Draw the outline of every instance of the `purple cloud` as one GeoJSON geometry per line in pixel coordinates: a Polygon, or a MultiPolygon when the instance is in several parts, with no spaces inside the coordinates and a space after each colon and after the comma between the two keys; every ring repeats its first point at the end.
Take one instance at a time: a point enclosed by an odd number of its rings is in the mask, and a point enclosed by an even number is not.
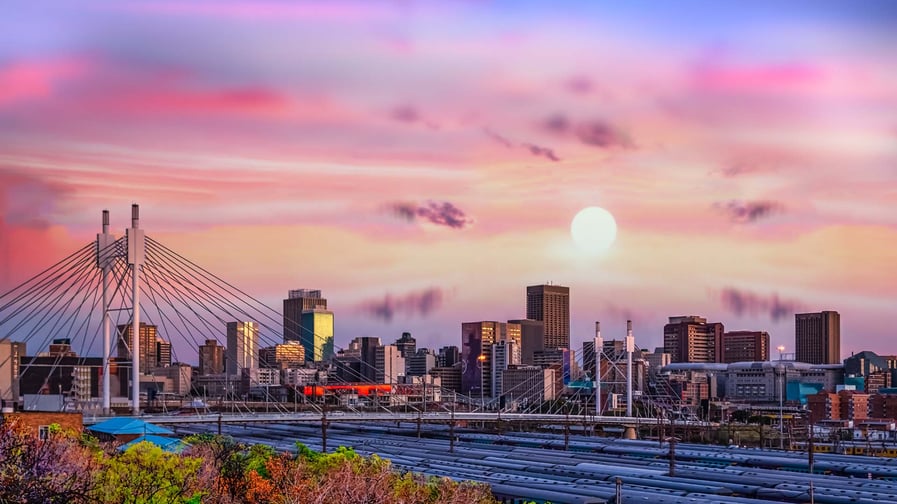
{"type": "Polygon", "coordinates": [[[579,75],[571,78],[566,82],[566,88],[571,92],[575,94],[583,95],[591,93],[594,89],[594,83],[587,77],[579,75]]]}
{"type": "Polygon", "coordinates": [[[512,148],[513,144],[510,140],[503,136],[495,132],[488,128],[484,128],[484,133],[491,139],[507,148],[512,148]]]}
{"type": "Polygon", "coordinates": [[[774,321],[783,320],[802,310],[801,302],[781,299],[776,293],[769,296],[763,296],[729,287],[722,290],[720,294],[720,300],[724,308],[738,316],[746,314],[754,315],[759,314],[764,314],[774,321]]]}
{"type": "Polygon", "coordinates": [[[733,200],[726,203],[715,203],[714,207],[724,212],[732,222],[741,223],[752,223],[764,218],[769,217],[784,210],[784,206],[780,203],[772,201],[743,201],[733,200]]]}
{"type": "Polygon", "coordinates": [[[562,114],[556,114],[547,118],[543,123],[543,128],[548,131],[553,133],[560,134],[566,133],[571,127],[569,120],[562,114]]]}
{"type": "Polygon", "coordinates": [[[468,216],[460,209],[450,202],[443,202],[429,201],[422,205],[405,202],[394,203],[389,206],[394,214],[399,217],[410,222],[420,219],[435,225],[448,227],[455,229],[463,229],[473,224],[473,219],[468,216]]]}
{"type": "Polygon", "coordinates": [[[407,123],[416,123],[422,119],[420,114],[417,109],[409,105],[401,105],[396,107],[391,111],[390,116],[395,121],[407,123]]]}
{"type": "Polygon", "coordinates": [[[421,291],[411,292],[401,296],[396,296],[387,293],[382,299],[370,300],[359,305],[362,311],[375,318],[390,322],[398,312],[410,316],[418,316],[425,317],[441,307],[445,296],[443,290],[433,287],[421,291]]]}
{"type": "Polygon", "coordinates": [[[617,147],[628,148],[634,147],[631,142],[627,137],[605,122],[600,120],[594,120],[579,124],[576,129],[576,135],[579,140],[585,144],[605,149],[617,147]]]}
{"type": "Polygon", "coordinates": [[[526,143],[522,145],[527,148],[531,154],[535,156],[544,157],[552,161],[556,162],[560,161],[560,159],[551,148],[541,147],[530,143],[526,143]]]}

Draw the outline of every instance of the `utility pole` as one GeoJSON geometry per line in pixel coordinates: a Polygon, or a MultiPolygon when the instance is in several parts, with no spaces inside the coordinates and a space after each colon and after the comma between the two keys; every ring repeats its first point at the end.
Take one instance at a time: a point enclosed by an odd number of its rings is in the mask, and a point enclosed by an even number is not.
{"type": "Polygon", "coordinates": [[[454,391],[452,396],[451,415],[451,419],[449,427],[450,433],[450,453],[454,453],[455,437],[454,433],[455,421],[454,417],[455,411],[455,405],[456,399],[454,391]]]}
{"type": "Polygon", "coordinates": [[[670,478],[675,476],[675,453],[676,437],[669,437],[669,474],[670,478]]]}
{"type": "Polygon", "coordinates": [[[603,339],[600,332],[600,321],[595,321],[595,337],[594,342],[595,350],[595,398],[596,416],[601,417],[601,396],[600,392],[601,386],[601,356],[603,352],[603,339]]]}
{"type": "Polygon", "coordinates": [[[632,417],[632,397],[633,393],[632,372],[632,363],[633,353],[635,349],[634,338],[632,331],[632,321],[627,319],[627,333],[625,341],[627,356],[627,394],[626,413],[627,417],[632,417]]]}

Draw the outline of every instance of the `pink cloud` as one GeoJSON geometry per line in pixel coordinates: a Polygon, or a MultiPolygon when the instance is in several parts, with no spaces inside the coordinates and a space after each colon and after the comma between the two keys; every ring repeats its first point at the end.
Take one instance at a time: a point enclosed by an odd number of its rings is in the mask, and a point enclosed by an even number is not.
{"type": "Polygon", "coordinates": [[[62,57],[53,59],[37,60],[27,60],[17,61],[0,69],[0,106],[22,101],[43,98],[51,95],[55,87],[60,81],[76,78],[84,74],[90,68],[91,64],[87,59],[80,57],[62,57]]]}
{"type": "Polygon", "coordinates": [[[129,2],[120,6],[124,9],[141,13],[189,16],[201,16],[243,19],[251,19],[332,21],[367,21],[388,18],[394,15],[397,9],[391,8],[389,3],[336,1],[324,2],[254,1],[237,0],[220,2],[208,1],[182,2],[129,2]]]}
{"type": "Polygon", "coordinates": [[[805,90],[817,86],[827,78],[826,73],[819,68],[808,64],[796,63],[743,66],[710,63],[697,66],[692,73],[692,82],[700,90],[724,93],[768,93],[805,90]]]}

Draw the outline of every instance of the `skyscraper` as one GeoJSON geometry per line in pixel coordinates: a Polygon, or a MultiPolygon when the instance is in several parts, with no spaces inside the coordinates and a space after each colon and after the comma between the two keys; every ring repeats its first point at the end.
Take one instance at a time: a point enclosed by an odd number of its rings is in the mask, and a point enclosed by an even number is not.
{"type": "Polygon", "coordinates": [[[225,372],[224,363],[224,356],[225,350],[223,346],[219,345],[217,340],[211,339],[207,339],[204,344],[199,346],[199,374],[203,376],[213,374],[221,374],[225,372]]]}
{"type": "Polygon", "coordinates": [[[840,314],[835,311],[823,311],[816,313],[804,313],[795,315],[795,359],[800,362],[815,364],[837,364],[841,362],[840,355],[840,314]]]}
{"type": "Polygon", "coordinates": [[[301,316],[303,312],[318,309],[327,310],[327,300],[322,297],[321,290],[301,289],[288,291],[288,298],[283,300],[283,316],[284,342],[291,341],[305,341],[310,334],[302,330],[301,325],[301,316]]]}
{"type": "Polygon", "coordinates": [[[487,353],[490,346],[495,342],[502,339],[507,330],[505,323],[490,321],[472,322],[462,323],[461,334],[461,361],[462,365],[461,388],[462,393],[478,397],[486,394],[481,387],[488,387],[489,383],[485,383],[485,375],[490,374],[485,362],[488,357],[487,353]],[[482,354],[483,360],[479,359],[482,354]]]}
{"type": "MultiPolygon", "coordinates": [[[[163,367],[171,364],[171,344],[159,338],[156,325],[140,323],[139,335],[140,367],[140,374],[150,375],[155,367],[163,367]],[[165,355],[161,356],[167,360],[167,364],[160,360],[160,350],[165,355]]],[[[122,360],[131,360],[132,332],[132,325],[118,325],[119,339],[117,349],[117,357],[122,360]]]]}
{"type": "Polygon", "coordinates": [[[664,326],[664,352],[671,354],[671,361],[675,363],[682,362],[717,363],[722,361],[722,336],[724,332],[724,327],[722,323],[707,323],[707,319],[697,316],[669,317],[669,323],[664,326]]]}
{"type": "Polygon", "coordinates": [[[322,309],[305,310],[301,315],[301,328],[304,335],[300,340],[305,349],[305,359],[314,363],[327,362],[332,359],[334,351],[334,317],[333,312],[322,309]]]}
{"type": "Polygon", "coordinates": [[[305,361],[318,362],[330,361],[333,357],[334,313],[327,310],[327,300],[323,298],[320,290],[302,289],[288,291],[288,298],[283,300],[283,316],[284,342],[299,341],[305,348],[305,361]]]}
{"type": "Polygon", "coordinates": [[[730,331],[724,333],[722,339],[722,355],[721,362],[726,363],[731,363],[747,361],[768,361],[770,357],[770,339],[769,334],[765,331],[730,331]]]}
{"type": "Polygon", "coordinates": [[[566,287],[553,285],[536,285],[527,287],[527,319],[542,321],[544,325],[544,349],[569,348],[570,340],[570,289],[566,287]]]}
{"type": "Polygon", "coordinates": [[[508,324],[516,324],[520,326],[521,330],[520,347],[521,345],[521,364],[534,364],[534,353],[540,351],[544,350],[545,339],[544,332],[544,322],[529,319],[508,320],[508,324]]]}
{"type": "Polygon", "coordinates": [[[258,368],[259,328],[257,323],[253,321],[227,322],[227,354],[226,366],[228,375],[239,375],[243,369],[253,369],[258,368]]]}

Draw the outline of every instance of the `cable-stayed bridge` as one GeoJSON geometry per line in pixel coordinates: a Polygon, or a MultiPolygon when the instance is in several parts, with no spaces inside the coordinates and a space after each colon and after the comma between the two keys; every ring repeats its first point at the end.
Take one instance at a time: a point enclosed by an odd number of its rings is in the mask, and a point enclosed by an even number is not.
{"type": "MultiPolygon", "coordinates": [[[[44,376],[39,393],[66,396],[66,406],[86,410],[85,420],[123,412],[125,400],[131,415],[141,415],[154,399],[143,389],[154,380],[152,371],[162,353],[171,352],[171,362],[185,362],[197,355],[203,342],[213,340],[223,345],[227,323],[252,322],[252,330],[241,343],[242,354],[282,343],[285,323],[305,327],[144,233],[140,226],[138,205],[132,205],[131,224],[119,238],[110,232],[109,212],[103,211],[101,231],[95,240],[0,296],[0,341],[10,347],[5,356],[0,346],[0,394],[15,404],[25,384],[34,389],[34,383],[19,383],[20,378],[44,376]],[[51,376],[65,368],[71,375],[68,390],[50,390],[51,376]],[[144,326],[154,326],[168,338],[169,346],[149,335],[144,326]],[[4,389],[2,377],[6,369],[15,379],[4,389]],[[97,397],[98,401],[72,401],[75,396],[97,397]]],[[[651,425],[665,421],[652,414],[643,419],[633,415],[631,391],[626,403],[627,416],[603,416],[597,400],[589,408],[587,395],[576,410],[558,400],[524,410],[504,411],[493,399],[465,396],[424,382],[419,392],[406,393],[399,403],[388,396],[366,408],[353,408],[327,397],[322,381],[313,382],[311,397],[293,387],[293,402],[285,402],[271,394],[271,387],[258,379],[240,358],[230,363],[234,378],[264,394],[264,412],[236,391],[236,383],[226,384],[224,396],[187,409],[187,415],[164,413],[153,417],[156,423],[239,422],[344,422],[405,422],[430,423],[525,421],[544,424],[651,425]]],[[[333,343],[312,332],[297,335],[303,346],[315,352],[333,343]]],[[[524,383],[503,392],[514,397],[532,396],[538,384],[524,383]]],[[[364,367],[354,381],[329,373],[328,384],[352,385],[365,381],[364,367]]],[[[385,383],[395,383],[398,376],[384,376],[385,383]]],[[[178,366],[173,372],[187,372],[188,366],[178,366]]],[[[629,330],[626,344],[635,347],[629,330]]],[[[680,418],[680,425],[695,422],[680,418]]],[[[601,348],[599,332],[595,348],[601,348]]],[[[628,375],[631,384],[631,360],[628,375]]]]}

